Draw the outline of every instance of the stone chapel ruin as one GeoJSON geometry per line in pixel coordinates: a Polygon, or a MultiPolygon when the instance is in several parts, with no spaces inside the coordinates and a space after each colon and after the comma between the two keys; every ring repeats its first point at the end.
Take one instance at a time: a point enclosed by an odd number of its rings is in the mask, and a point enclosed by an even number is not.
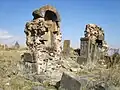
{"type": "MultiPolygon", "coordinates": [[[[42,7],[41,8],[34,11],[33,10],[32,16],[33,14],[33,20],[30,20],[32,21],[26,23],[24,33],[25,31],[26,37],[26,44],[31,52],[29,56],[31,56],[31,59],[29,60],[24,59],[23,61],[24,61],[26,67],[29,67],[29,72],[36,72],[39,74],[42,72],[54,71],[55,69],[59,69],[61,66],[62,65],[56,63],[61,61],[61,52],[62,52],[66,55],[69,56],[70,48],[70,40],[65,40],[64,42],[63,51],[62,51],[61,42],[62,38],[60,28],[60,20],[61,22],[60,16],[59,14],[55,8],[49,5],[47,5],[42,7]],[[51,68],[52,70],[50,70],[51,68]]],[[[107,43],[105,42],[104,35],[104,30],[100,27],[94,24],[89,24],[85,26],[84,37],[81,38],[80,51],[79,55],[77,59],[77,63],[82,64],[86,62],[89,63],[95,61],[93,62],[97,62],[101,57],[101,55],[105,55],[108,49],[107,43]]],[[[25,54],[23,56],[25,59],[25,54]]],[[[28,55],[27,53],[26,55],[28,55]]]]}
{"type": "Polygon", "coordinates": [[[22,71],[26,77],[35,81],[43,82],[47,81],[52,82],[56,84],[59,83],[60,86],[68,89],[65,90],[80,90],[78,89],[70,89],[73,88],[74,84],[78,86],[78,88],[82,87],[78,79],[75,79],[72,77],[67,76],[72,74],[76,76],[79,71],[83,68],[81,64],[87,63],[96,62],[101,59],[101,55],[105,56],[108,49],[107,43],[106,42],[104,38],[105,37],[104,32],[102,28],[94,24],[87,24],[84,33],[84,37],[81,38],[80,49],[74,49],[70,47],[70,40],[66,40],[64,41],[63,50],[62,49],[61,40],[62,42],[62,37],[60,29],[60,24],[61,20],[59,14],[55,8],[49,5],[46,5],[32,12],[33,18],[34,19],[26,23],[24,33],[25,31],[26,39],[26,44],[29,49],[29,51],[20,56],[22,60],[19,66],[22,71]],[[69,85],[65,85],[69,82],[70,82],[69,85]]]}
{"type": "Polygon", "coordinates": [[[41,8],[34,11],[33,12],[32,14],[34,18],[33,19],[32,21],[26,23],[25,31],[26,37],[26,43],[30,50],[33,51],[39,50],[43,48],[43,47],[47,47],[52,48],[58,53],[62,52],[61,51],[61,44],[60,46],[61,40],[60,24],[60,17],[58,13],[54,7],[48,5],[46,6],[45,6],[41,8]]]}
{"type": "Polygon", "coordinates": [[[29,73],[36,73],[38,74],[43,73],[47,73],[49,72],[49,75],[54,71],[58,68],[58,70],[60,65],[56,63],[60,61],[60,54],[62,49],[61,46],[61,38],[62,40],[60,29],[60,17],[58,13],[55,8],[49,5],[47,5],[42,7],[41,8],[34,11],[33,10],[32,16],[33,14],[33,20],[30,20],[32,21],[26,23],[24,33],[25,31],[26,37],[26,44],[31,52],[32,53],[27,53],[23,55],[22,56],[24,62],[24,66],[22,67],[25,67],[23,71],[26,71],[27,68],[29,73]],[[30,60],[25,59],[26,55],[27,55],[32,58],[28,59],[30,60]],[[54,58],[54,62],[53,60],[54,58]]]}
{"type": "Polygon", "coordinates": [[[86,25],[86,27],[84,33],[84,37],[81,38],[80,41],[81,39],[80,52],[80,57],[77,58],[80,58],[76,61],[81,64],[81,61],[86,62],[90,62],[94,61],[95,62],[99,60],[101,56],[101,54],[104,54],[105,55],[108,49],[107,43],[105,41],[104,36],[104,32],[102,28],[94,24],[90,24],[86,25]]]}

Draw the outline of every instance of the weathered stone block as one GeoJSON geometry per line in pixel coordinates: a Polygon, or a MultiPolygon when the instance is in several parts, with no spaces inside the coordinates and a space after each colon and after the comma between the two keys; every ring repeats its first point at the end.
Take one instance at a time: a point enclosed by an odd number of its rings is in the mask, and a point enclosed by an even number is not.
{"type": "Polygon", "coordinates": [[[25,54],[21,55],[21,59],[25,62],[35,63],[34,62],[36,61],[34,60],[33,59],[33,55],[32,57],[31,53],[23,53],[25,54]]]}
{"type": "Polygon", "coordinates": [[[24,62],[20,62],[18,68],[19,66],[19,70],[21,70],[24,74],[29,73],[36,73],[37,71],[37,63],[24,62]]]}
{"type": "Polygon", "coordinates": [[[70,50],[70,40],[64,40],[63,49],[64,54],[69,54],[70,50]]]}
{"type": "Polygon", "coordinates": [[[85,57],[80,56],[78,57],[77,58],[77,63],[80,64],[86,64],[87,62],[87,58],[85,57]]]}
{"type": "Polygon", "coordinates": [[[64,73],[63,74],[60,82],[60,86],[59,90],[80,90],[81,86],[81,83],[76,79],[78,78],[71,76],[73,75],[70,76],[64,73]]]}
{"type": "Polygon", "coordinates": [[[80,55],[86,57],[87,59],[89,51],[90,42],[88,38],[81,38],[80,41],[81,39],[80,50],[80,55]]]}
{"type": "Polygon", "coordinates": [[[81,56],[88,58],[88,63],[90,60],[90,62],[94,61],[95,63],[98,59],[99,60],[100,55],[101,57],[100,52],[104,52],[105,51],[106,53],[105,49],[106,51],[108,47],[106,47],[106,45],[104,43],[104,32],[102,28],[95,24],[88,24],[88,26],[87,24],[84,32],[84,36],[85,37],[81,38],[80,55],[81,56]]]}

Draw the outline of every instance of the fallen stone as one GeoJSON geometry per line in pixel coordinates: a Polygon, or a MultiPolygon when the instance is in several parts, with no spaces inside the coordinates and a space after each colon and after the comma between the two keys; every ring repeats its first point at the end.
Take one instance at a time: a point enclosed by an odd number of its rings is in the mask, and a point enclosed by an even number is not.
{"type": "Polygon", "coordinates": [[[80,56],[78,57],[77,58],[77,63],[81,65],[82,64],[88,63],[87,62],[87,58],[80,56]]]}
{"type": "Polygon", "coordinates": [[[37,72],[37,68],[36,65],[38,64],[34,63],[24,62],[20,62],[19,69],[23,71],[23,73],[36,73],[37,72]]]}
{"type": "Polygon", "coordinates": [[[99,77],[96,75],[87,75],[79,76],[75,74],[71,73],[66,72],[68,73],[66,74],[67,73],[63,73],[61,80],[56,84],[56,86],[58,89],[59,90],[117,90],[113,87],[109,86],[106,82],[102,82],[101,84],[101,82],[96,80],[95,77],[99,77]]]}
{"type": "Polygon", "coordinates": [[[71,76],[65,73],[63,73],[60,83],[60,85],[59,90],[80,90],[81,86],[81,84],[77,79],[77,78],[71,75],[71,76]]]}
{"type": "Polygon", "coordinates": [[[21,55],[21,59],[25,62],[30,62],[31,63],[35,62],[33,59],[31,54],[29,53],[23,53],[25,54],[21,55]]]}

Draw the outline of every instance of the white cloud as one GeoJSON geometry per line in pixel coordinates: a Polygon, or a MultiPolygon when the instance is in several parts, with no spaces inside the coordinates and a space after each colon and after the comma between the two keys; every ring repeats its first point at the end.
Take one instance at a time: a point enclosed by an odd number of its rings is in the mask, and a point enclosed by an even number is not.
{"type": "Polygon", "coordinates": [[[0,39],[4,40],[5,39],[9,39],[13,37],[13,36],[9,34],[6,30],[0,29],[0,39]]]}
{"type": "Polygon", "coordinates": [[[0,43],[10,45],[10,46],[15,44],[15,43],[17,40],[19,44],[24,45],[25,45],[25,36],[24,35],[22,36],[18,36],[11,34],[6,30],[0,28],[0,43]]]}

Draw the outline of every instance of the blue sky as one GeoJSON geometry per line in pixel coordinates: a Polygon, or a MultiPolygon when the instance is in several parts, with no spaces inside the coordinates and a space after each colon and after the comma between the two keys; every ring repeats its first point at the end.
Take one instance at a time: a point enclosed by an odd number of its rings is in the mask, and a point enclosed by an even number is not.
{"type": "Polygon", "coordinates": [[[85,27],[85,25],[91,23],[96,24],[100,26],[104,29],[105,33],[105,38],[109,45],[109,46],[114,47],[120,47],[120,23],[120,0],[0,0],[0,41],[1,43],[6,42],[10,44],[13,44],[17,39],[22,45],[25,41],[25,36],[24,31],[25,23],[28,21],[32,20],[32,11],[43,6],[47,4],[53,5],[57,9],[60,14],[61,18],[61,28],[63,40],[67,39],[71,40],[71,46],[74,47],[79,47],[80,39],[81,36],[83,36],[85,27]]]}

